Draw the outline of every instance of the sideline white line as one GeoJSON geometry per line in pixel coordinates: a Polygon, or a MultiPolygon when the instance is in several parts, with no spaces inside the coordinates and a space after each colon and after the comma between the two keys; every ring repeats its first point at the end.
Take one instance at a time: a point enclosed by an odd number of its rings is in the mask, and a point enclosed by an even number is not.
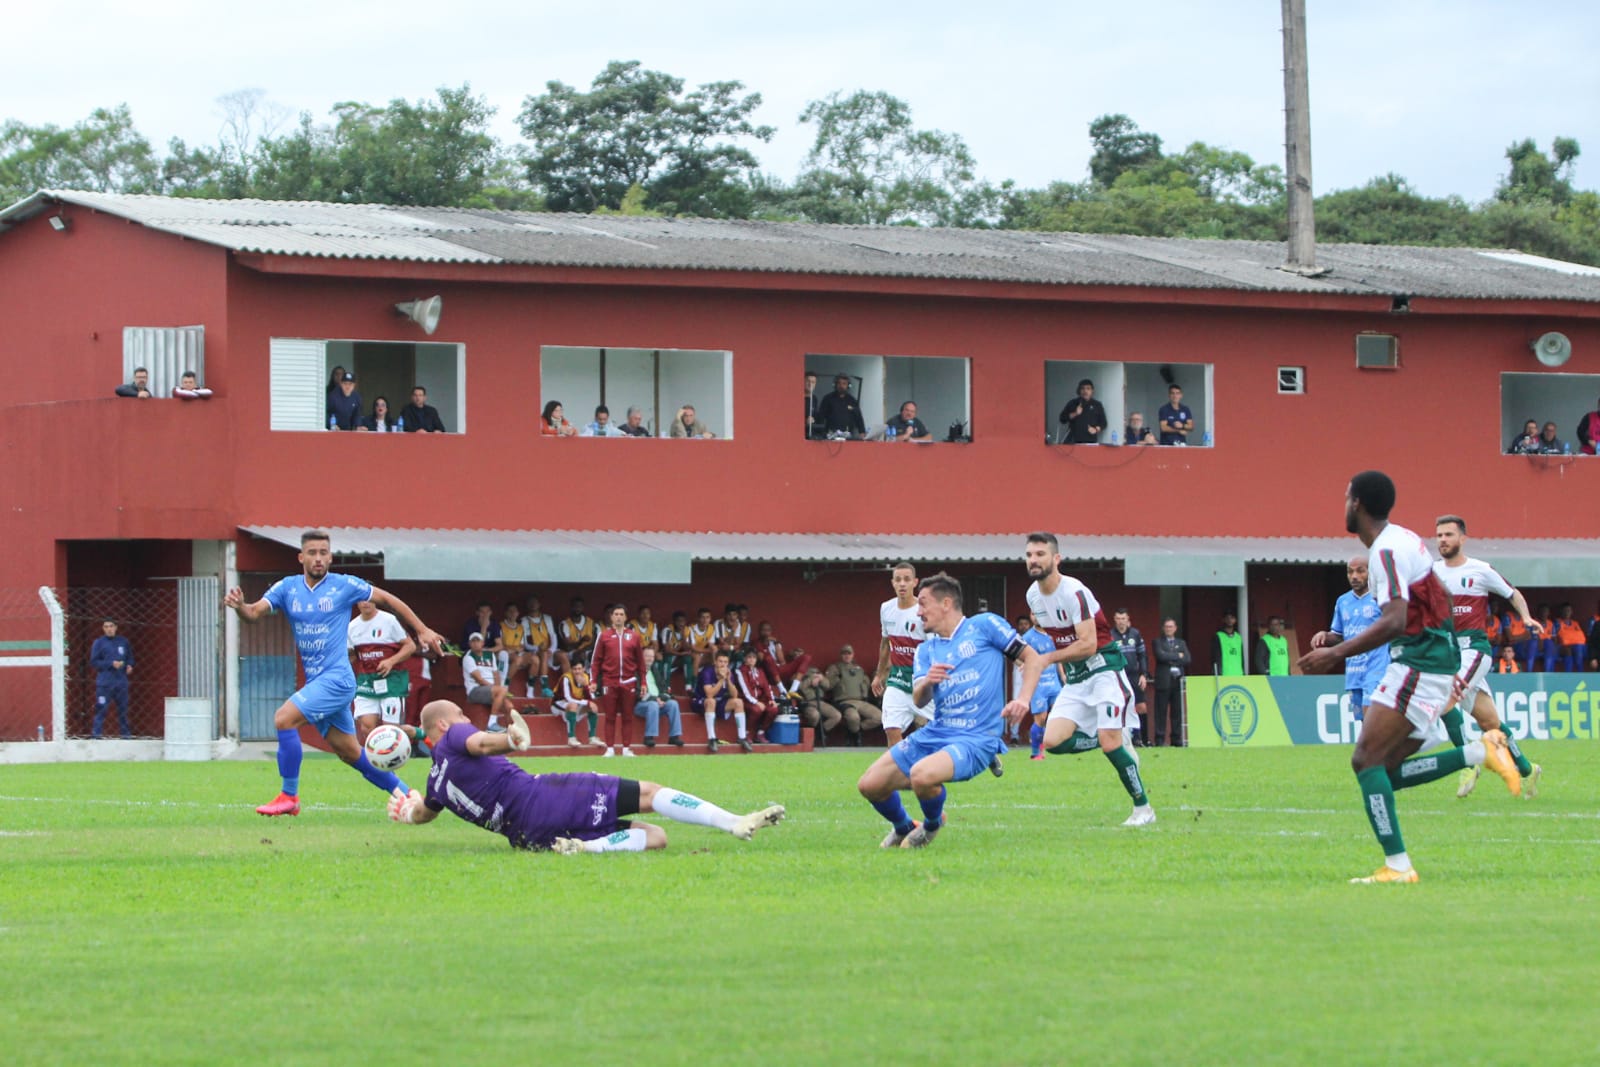
{"type": "MultiPolygon", "coordinates": [[[[243,810],[254,811],[255,805],[226,803],[210,804],[190,801],[160,800],[148,801],[89,798],[35,797],[0,795],[0,802],[65,804],[78,805],[96,805],[135,808],[178,808],[216,810],[243,810]]],[[[330,812],[383,812],[383,807],[379,805],[336,805],[317,803],[303,803],[302,810],[330,812]]]]}

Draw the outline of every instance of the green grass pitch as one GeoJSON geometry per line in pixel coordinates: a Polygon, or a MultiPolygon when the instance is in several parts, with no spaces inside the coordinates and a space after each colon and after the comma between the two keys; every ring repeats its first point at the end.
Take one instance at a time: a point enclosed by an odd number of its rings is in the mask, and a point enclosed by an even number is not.
{"type": "Polygon", "coordinates": [[[1120,828],[1129,806],[1104,759],[1094,755],[1033,763],[1013,752],[1006,775],[952,787],[948,827],[929,850],[880,852],[885,825],[853,791],[868,749],[787,756],[533,761],[538,771],[603,768],[660,780],[740,811],[782,801],[790,819],[751,842],[672,823],[667,853],[568,857],[523,853],[448,816],[425,828],[389,824],[378,792],[330,759],[308,760],[301,782],[308,807],[298,819],[263,820],[250,810],[277,790],[272,762],[0,767],[0,1042],[9,1063],[38,1064],[761,1064],[1583,1064],[1599,1063],[1600,822],[1595,795],[1600,747],[1569,742],[1529,746],[1548,769],[1540,798],[1514,801],[1492,775],[1464,802],[1445,781],[1399,794],[1401,825],[1423,881],[1415,886],[1348,886],[1380,863],[1343,750],[1145,751],[1144,770],[1161,821],[1145,831],[1120,828]]]}

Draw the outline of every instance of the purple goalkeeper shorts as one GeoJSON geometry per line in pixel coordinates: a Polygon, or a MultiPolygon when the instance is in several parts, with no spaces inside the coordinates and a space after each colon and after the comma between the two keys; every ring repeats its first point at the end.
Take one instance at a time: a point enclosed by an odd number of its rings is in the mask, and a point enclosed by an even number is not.
{"type": "Polygon", "coordinates": [[[558,836],[590,840],[605,837],[619,829],[618,795],[621,778],[592,773],[539,774],[521,790],[513,808],[509,810],[503,831],[514,848],[547,849],[558,836]]]}

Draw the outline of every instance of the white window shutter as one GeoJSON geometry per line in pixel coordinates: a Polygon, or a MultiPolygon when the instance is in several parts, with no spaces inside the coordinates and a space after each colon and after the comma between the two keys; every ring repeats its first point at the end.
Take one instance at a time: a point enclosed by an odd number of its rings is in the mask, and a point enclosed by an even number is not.
{"type": "Polygon", "coordinates": [[[326,405],[326,387],[324,381],[325,341],[275,338],[270,341],[271,430],[315,431],[323,429],[326,405]]]}
{"type": "Polygon", "coordinates": [[[193,370],[199,377],[200,384],[205,384],[204,353],[204,326],[169,327],[125,327],[123,335],[123,383],[130,382],[135,368],[144,366],[149,372],[149,388],[153,397],[167,398],[178,385],[183,372],[193,370]]]}

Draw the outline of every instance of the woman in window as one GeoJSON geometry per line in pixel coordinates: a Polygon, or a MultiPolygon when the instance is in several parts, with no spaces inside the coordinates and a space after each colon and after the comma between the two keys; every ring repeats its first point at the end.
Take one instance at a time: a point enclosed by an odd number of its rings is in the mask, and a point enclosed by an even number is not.
{"type": "Polygon", "coordinates": [[[377,396],[374,401],[371,414],[361,421],[360,430],[383,433],[399,431],[390,416],[388,400],[382,396],[377,396]]]}
{"type": "Polygon", "coordinates": [[[551,400],[546,403],[542,411],[540,431],[543,436],[576,436],[578,431],[576,427],[565,419],[563,407],[559,401],[551,400]]]}
{"type": "Polygon", "coordinates": [[[327,396],[331,398],[335,393],[339,391],[339,383],[342,379],[345,373],[345,368],[341,365],[337,365],[332,368],[326,390],[327,396]]]}

